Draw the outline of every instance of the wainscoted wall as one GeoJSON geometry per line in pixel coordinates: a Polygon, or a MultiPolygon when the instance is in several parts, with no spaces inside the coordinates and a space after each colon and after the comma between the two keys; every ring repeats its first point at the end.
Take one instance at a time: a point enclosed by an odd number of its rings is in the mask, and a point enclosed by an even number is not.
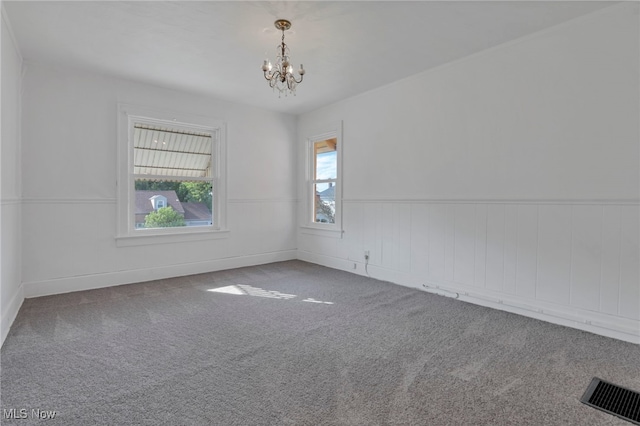
{"type": "Polygon", "coordinates": [[[22,150],[24,155],[22,216],[23,282],[25,297],[31,297],[204,272],[295,258],[296,182],[295,116],[227,102],[196,94],[182,92],[58,66],[27,62],[24,81],[22,150]],[[116,239],[117,195],[117,103],[124,103],[214,118],[226,122],[226,171],[227,210],[226,232],[206,237],[199,235],[180,242],[149,238],[144,245],[129,245],[116,239]]]}
{"type": "MultiPolygon", "coordinates": [[[[273,253],[279,251],[283,247],[295,253],[296,241],[296,231],[292,224],[296,223],[298,199],[277,199],[273,200],[263,199],[231,199],[228,204],[229,228],[233,234],[233,240],[239,256],[243,252],[252,255],[260,253],[273,253]]],[[[295,254],[290,254],[289,259],[297,258],[295,254]]]]}
{"type": "Polygon", "coordinates": [[[20,136],[22,77],[22,58],[18,49],[3,5],[2,4],[0,22],[1,62],[1,112],[0,125],[1,129],[0,166],[0,343],[3,342],[15,317],[23,301],[21,265],[21,195],[22,191],[21,172],[21,155],[20,136]]]}
{"type": "Polygon", "coordinates": [[[402,201],[344,200],[344,238],[323,238],[302,233],[299,238],[300,258],[365,275],[363,251],[370,251],[368,272],[371,276],[418,288],[429,286],[431,290],[452,296],[455,291],[465,300],[488,305],[498,305],[522,314],[547,319],[595,332],[640,343],[640,280],[638,261],[640,257],[639,228],[640,206],[633,202],[547,201],[494,201],[464,200],[450,201],[424,200],[402,201]]]}
{"type": "Polygon", "coordinates": [[[33,297],[192,274],[292,259],[296,258],[295,245],[295,232],[290,225],[295,219],[297,200],[270,200],[264,199],[230,200],[228,204],[228,234],[216,240],[192,241],[174,244],[146,245],[127,247],[116,247],[115,234],[116,199],[25,199],[22,207],[25,221],[32,224],[24,235],[24,245],[30,249],[24,256],[25,281],[24,286],[25,297],[33,297]],[[49,222],[39,220],[43,211],[56,219],[57,239],[42,238],[42,234],[51,233],[49,222]],[[92,229],[95,223],[101,223],[100,230],[92,229]]]}
{"type": "Polygon", "coordinates": [[[0,268],[1,276],[0,302],[1,306],[1,330],[0,343],[4,340],[24,300],[23,289],[21,279],[21,232],[19,225],[21,221],[21,208],[20,199],[0,199],[0,229],[1,247],[0,254],[2,258],[2,264],[0,268]]]}
{"type": "MultiPolygon", "coordinates": [[[[343,123],[342,191],[343,195],[343,235],[339,238],[298,229],[299,258],[364,275],[364,250],[370,251],[369,274],[374,277],[464,300],[614,337],[640,343],[640,117],[639,4],[621,3],[548,29],[300,116],[298,123],[299,146],[321,126],[339,121],[343,123]]],[[[298,222],[305,224],[307,207],[300,201],[298,222]]],[[[299,154],[299,176],[304,176],[305,157],[299,154]]],[[[305,184],[299,185],[299,200],[306,200],[305,184]]]]}

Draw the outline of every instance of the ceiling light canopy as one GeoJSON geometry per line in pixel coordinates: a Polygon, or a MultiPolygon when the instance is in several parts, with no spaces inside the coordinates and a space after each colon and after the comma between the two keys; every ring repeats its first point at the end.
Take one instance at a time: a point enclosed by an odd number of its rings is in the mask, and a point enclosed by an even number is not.
{"type": "Polygon", "coordinates": [[[281,44],[277,46],[277,54],[275,68],[271,63],[268,58],[264,60],[262,67],[265,79],[269,82],[269,86],[275,90],[277,89],[279,93],[279,97],[283,93],[287,96],[290,92],[294,95],[298,84],[302,82],[305,72],[302,63],[297,71],[300,77],[298,81],[293,74],[293,68],[290,62],[290,54],[288,46],[284,43],[285,31],[291,28],[291,22],[284,19],[279,19],[274,22],[275,27],[282,32],[282,37],[281,44]]]}

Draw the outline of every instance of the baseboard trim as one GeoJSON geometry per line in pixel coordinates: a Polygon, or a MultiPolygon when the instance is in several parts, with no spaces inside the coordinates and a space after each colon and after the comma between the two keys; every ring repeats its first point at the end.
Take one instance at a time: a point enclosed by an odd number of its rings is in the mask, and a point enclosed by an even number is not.
{"type": "Polygon", "coordinates": [[[12,325],[15,320],[24,300],[24,289],[23,285],[20,285],[8,304],[5,309],[3,309],[2,315],[0,319],[0,347],[2,346],[9,332],[12,325]]]}
{"type": "Polygon", "coordinates": [[[218,259],[207,261],[132,270],[112,272],[28,282],[24,282],[24,297],[29,298],[87,290],[175,277],[257,265],[275,262],[298,259],[296,250],[284,250],[281,251],[218,259]]]}
{"type": "Polygon", "coordinates": [[[431,281],[424,278],[417,278],[411,274],[376,266],[368,265],[369,274],[365,273],[364,264],[359,261],[344,259],[298,250],[298,259],[312,263],[361,275],[368,275],[376,279],[445,296],[458,295],[458,300],[512,313],[559,325],[565,326],[640,345],[640,321],[600,313],[572,307],[566,307],[549,303],[507,295],[484,292],[478,288],[470,289],[431,281]],[[430,287],[425,289],[424,284],[430,287]]]}

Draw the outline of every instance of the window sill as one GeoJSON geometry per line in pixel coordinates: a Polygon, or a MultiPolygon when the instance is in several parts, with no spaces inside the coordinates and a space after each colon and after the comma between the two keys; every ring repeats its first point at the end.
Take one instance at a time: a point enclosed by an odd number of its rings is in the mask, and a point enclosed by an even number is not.
{"type": "Polygon", "coordinates": [[[141,234],[135,234],[116,236],[116,247],[123,247],[162,244],[208,240],[228,238],[229,234],[229,230],[208,229],[206,230],[200,230],[184,232],[180,232],[144,233],[146,231],[135,231],[141,234]]]}
{"type": "Polygon", "coordinates": [[[320,226],[312,226],[306,225],[308,226],[300,226],[300,232],[304,234],[314,235],[319,236],[334,238],[342,238],[344,231],[340,229],[336,228],[329,229],[325,228],[321,228],[320,226]]]}

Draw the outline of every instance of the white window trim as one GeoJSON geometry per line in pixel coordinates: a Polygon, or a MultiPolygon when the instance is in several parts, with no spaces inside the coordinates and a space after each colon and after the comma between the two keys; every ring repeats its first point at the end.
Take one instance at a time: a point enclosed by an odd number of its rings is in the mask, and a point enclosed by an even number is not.
{"type": "Polygon", "coordinates": [[[306,143],[306,174],[304,196],[305,197],[304,208],[305,219],[302,221],[301,232],[314,235],[338,238],[342,238],[343,233],[342,222],[342,190],[343,172],[342,174],[343,153],[342,120],[322,127],[323,130],[308,137],[306,143]],[[313,193],[314,171],[314,143],[333,138],[337,139],[337,178],[335,184],[335,223],[331,224],[325,223],[319,223],[312,220],[315,215],[313,204],[313,197],[316,195],[313,193]]]}
{"type": "Polygon", "coordinates": [[[118,125],[117,207],[118,211],[116,237],[117,246],[124,246],[166,243],[223,238],[229,235],[226,226],[226,123],[220,120],[208,117],[180,113],[148,107],[119,103],[117,115],[118,125]],[[132,210],[135,203],[133,168],[133,146],[131,142],[133,135],[132,121],[150,124],[165,124],[169,122],[176,126],[184,126],[210,132],[215,136],[214,147],[213,182],[214,200],[213,213],[214,222],[213,226],[183,227],[156,229],[135,229],[132,210]]]}

